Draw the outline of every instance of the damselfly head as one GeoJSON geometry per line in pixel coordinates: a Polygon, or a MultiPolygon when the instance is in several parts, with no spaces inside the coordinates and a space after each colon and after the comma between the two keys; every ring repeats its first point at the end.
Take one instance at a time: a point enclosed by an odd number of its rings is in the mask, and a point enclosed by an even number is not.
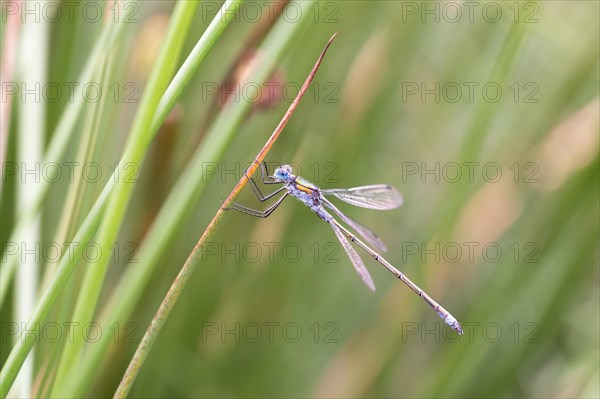
{"type": "Polygon", "coordinates": [[[292,173],[292,169],[290,165],[282,165],[282,166],[276,169],[274,174],[273,177],[274,179],[283,182],[287,182],[293,179],[294,175],[292,173]]]}

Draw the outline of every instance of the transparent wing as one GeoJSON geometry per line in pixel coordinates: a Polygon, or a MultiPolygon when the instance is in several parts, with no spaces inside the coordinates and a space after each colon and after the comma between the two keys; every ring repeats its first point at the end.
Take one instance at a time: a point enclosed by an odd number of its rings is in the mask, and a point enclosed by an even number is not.
{"type": "Polygon", "coordinates": [[[403,202],[402,195],[391,185],[380,184],[376,185],[363,186],[347,189],[330,189],[322,190],[323,195],[332,195],[343,201],[356,206],[372,209],[383,210],[393,209],[399,207],[403,202]]]}
{"type": "Polygon", "coordinates": [[[359,255],[357,253],[353,248],[340,229],[331,221],[330,224],[334,231],[337,237],[344,248],[352,263],[355,269],[360,276],[364,283],[373,291],[375,291],[375,286],[371,276],[359,255]]]}
{"type": "Polygon", "coordinates": [[[379,237],[378,235],[373,232],[368,228],[357,221],[349,217],[344,214],[328,200],[324,198],[323,201],[324,205],[332,210],[347,224],[354,230],[360,234],[368,243],[382,251],[387,253],[387,248],[384,243],[379,237]]]}

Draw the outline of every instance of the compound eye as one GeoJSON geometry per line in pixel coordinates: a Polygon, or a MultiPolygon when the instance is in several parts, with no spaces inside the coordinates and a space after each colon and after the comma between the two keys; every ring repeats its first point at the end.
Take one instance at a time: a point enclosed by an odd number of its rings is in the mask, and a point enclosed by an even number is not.
{"type": "Polygon", "coordinates": [[[285,180],[287,174],[285,170],[284,171],[281,167],[276,169],[274,174],[274,178],[278,180],[285,180]]]}
{"type": "Polygon", "coordinates": [[[284,165],[278,168],[277,168],[274,174],[274,178],[278,180],[285,181],[290,177],[292,170],[290,166],[288,165],[284,165]]]}

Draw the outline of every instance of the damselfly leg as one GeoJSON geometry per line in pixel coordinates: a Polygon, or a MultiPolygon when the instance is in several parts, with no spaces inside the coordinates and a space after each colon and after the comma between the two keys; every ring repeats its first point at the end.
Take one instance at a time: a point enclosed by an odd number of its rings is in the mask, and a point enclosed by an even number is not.
{"type": "MultiPolygon", "coordinates": [[[[246,174],[246,170],[244,170],[244,174],[245,174],[249,182],[252,189],[259,201],[263,202],[271,198],[286,188],[284,186],[271,193],[267,195],[264,195],[256,183],[254,179],[246,174]]],[[[281,184],[281,182],[276,181],[269,177],[266,162],[260,163],[261,169],[262,184],[281,184]]]]}
{"type": "MultiPolygon", "coordinates": [[[[267,217],[278,207],[288,194],[286,191],[273,205],[272,205],[264,211],[260,211],[252,208],[247,207],[237,203],[232,203],[230,208],[241,212],[250,215],[263,218],[267,217]]],[[[254,193],[259,201],[263,202],[273,197],[286,189],[285,185],[279,188],[270,194],[264,195],[256,183],[254,179],[246,174],[246,170],[243,171],[246,176],[254,193]]],[[[281,184],[281,182],[269,180],[267,165],[264,161],[261,165],[261,175],[263,184],[281,184]]]]}
{"type": "MultiPolygon", "coordinates": [[[[261,211],[244,206],[237,203],[232,203],[231,208],[230,208],[249,215],[257,217],[266,218],[272,214],[275,209],[279,206],[288,195],[287,191],[272,205],[264,211],[261,211]]],[[[280,191],[282,190],[277,190],[280,191]]]]}
{"type": "Polygon", "coordinates": [[[267,163],[264,160],[261,164],[261,171],[262,183],[265,184],[281,184],[281,182],[276,180],[271,176],[270,175],[269,176],[267,163]]]}

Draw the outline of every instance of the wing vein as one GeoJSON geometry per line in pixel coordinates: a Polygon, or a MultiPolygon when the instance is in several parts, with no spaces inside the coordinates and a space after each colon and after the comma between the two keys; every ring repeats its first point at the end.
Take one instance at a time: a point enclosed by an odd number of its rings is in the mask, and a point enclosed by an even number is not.
{"type": "Polygon", "coordinates": [[[357,253],[346,238],[340,229],[331,221],[329,223],[333,229],[338,239],[342,245],[350,259],[355,269],[365,284],[373,291],[375,291],[375,286],[371,276],[359,255],[357,253]]]}

